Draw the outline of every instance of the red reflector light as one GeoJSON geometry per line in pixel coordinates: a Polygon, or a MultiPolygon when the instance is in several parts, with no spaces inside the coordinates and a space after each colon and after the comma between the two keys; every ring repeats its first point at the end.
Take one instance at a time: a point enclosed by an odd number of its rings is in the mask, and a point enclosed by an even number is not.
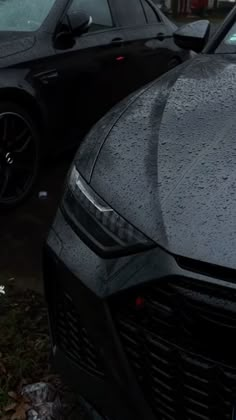
{"type": "Polygon", "coordinates": [[[117,58],[116,56],[116,61],[122,61],[126,58],[123,56],[118,56],[117,58]]]}
{"type": "Polygon", "coordinates": [[[144,298],[140,297],[137,297],[135,303],[137,309],[143,308],[145,303],[145,302],[144,298]]]}

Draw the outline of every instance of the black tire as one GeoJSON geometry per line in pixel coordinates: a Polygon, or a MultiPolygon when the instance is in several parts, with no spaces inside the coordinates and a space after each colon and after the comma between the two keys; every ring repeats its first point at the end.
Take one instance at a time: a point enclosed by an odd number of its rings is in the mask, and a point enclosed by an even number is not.
{"type": "Polygon", "coordinates": [[[15,207],[21,204],[31,193],[39,172],[40,150],[40,130],[28,111],[22,106],[9,102],[0,102],[0,209],[6,209],[15,207]]]}

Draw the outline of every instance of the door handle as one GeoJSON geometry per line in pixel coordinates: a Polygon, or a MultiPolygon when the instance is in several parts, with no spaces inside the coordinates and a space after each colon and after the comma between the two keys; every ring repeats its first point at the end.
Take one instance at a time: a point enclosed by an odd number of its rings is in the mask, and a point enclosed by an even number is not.
{"type": "Polygon", "coordinates": [[[113,39],[112,39],[111,43],[114,45],[118,46],[122,46],[124,42],[124,39],[122,38],[115,38],[113,39]]]}
{"type": "Polygon", "coordinates": [[[163,41],[165,38],[165,34],[163,33],[158,33],[156,37],[159,41],[163,41]]]}

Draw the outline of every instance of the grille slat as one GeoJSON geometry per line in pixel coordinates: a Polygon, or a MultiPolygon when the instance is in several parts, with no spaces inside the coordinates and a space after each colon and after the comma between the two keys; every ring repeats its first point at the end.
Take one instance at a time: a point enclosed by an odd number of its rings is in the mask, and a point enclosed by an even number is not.
{"type": "Polygon", "coordinates": [[[155,395],[154,399],[160,406],[167,416],[168,415],[173,416],[175,415],[175,411],[169,404],[168,406],[169,402],[168,400],[167,402],[165,397],[164,399],[164,395],[160,394],[159,396],[157,395],[155,395]]]}
{"type": "Polygon", "coordinates": [[[188,412],[191,417],[189,418],[192,420],[208,420],[209,418],[210,417],[205,417],[207,416],[200,414],[198,411],[190,410],[188,412]]]}
{"type": "Polygon", "coordinates": [[[51,304],[52,311],[51,315],[53,319],[55,340],[59,348],[63,351],[65,355],[80,367],[90,373],[102,376],[104,375],[103,369],[99,360],[94,346],[90,339],[87,331],[83,324],[77,311],[73,304],[72,299],[60,289],[59,284],[55,289],[56,293],[53,297],[51,304]]]}
{"type": "MultiPolygon", "coordinates": [[[[157,388],[159,392],[161,390],[163,391],[164,388],[166,394],[168,392],[171,393],[172,389],[173,388],[169,385],[168,385],[164,382],[158,377],[154,377],[152,378],[153,382],[153,386],[154,392],[157,388]]],[[[167,394],[164,395],[168,398],[169,398],[167,394]]]]}
{"type": "Polygon", "coordinates": [[[236,400],[236,342],[233,337],[236,329],[236,293],[221,287],[210,284],[205,284],[189,279],[172,277],[161,281],[155,285],[150,285],[144,288],[129,292],[112,300],[111,311],[128,359],[146,399],[152,407],[158,418],[169,420],[181,418],[183,420],[230,420],[236,400]],[[137,297],[141,297],[144,303],[140,309],[136,305],[137,297]]]}

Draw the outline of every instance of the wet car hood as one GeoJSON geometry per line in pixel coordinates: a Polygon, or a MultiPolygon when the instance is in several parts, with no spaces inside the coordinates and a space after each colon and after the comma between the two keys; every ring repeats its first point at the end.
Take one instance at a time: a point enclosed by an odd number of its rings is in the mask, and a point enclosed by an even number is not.
{"type": "MultiPolygon", "coordinates": [[[[116,120],[112,130],[98,146],[100,153],[92,172],[91,185],[112,207],[155,242],[172,253],[202,261],[229,267],[236,268],[236,80],[236,59],[232,57],[212,56],[202,55],[166,74],[138,97],[116,120]]],[[[111,119],[108,114],[107,123],[111,119]]]]}
{"type": "Polygon", "coordinates": [[[18,32],[0,32],[0,59],[3,58],[19,53],[23,52],[33,47],[33,46],[35,42],[35,37],[26,32],[22,33],[18,32]]]}

